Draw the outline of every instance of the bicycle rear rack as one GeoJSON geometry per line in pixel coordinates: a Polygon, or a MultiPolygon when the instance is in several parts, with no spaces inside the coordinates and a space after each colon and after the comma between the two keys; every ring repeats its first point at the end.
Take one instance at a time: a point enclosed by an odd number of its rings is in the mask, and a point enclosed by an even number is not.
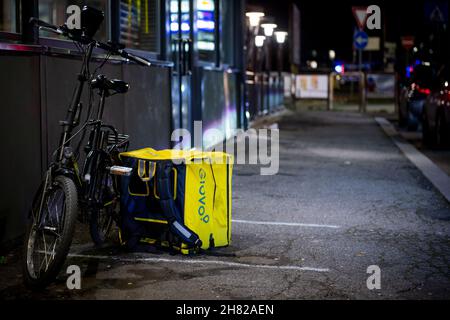
{"type": "Polygon", "coordinates": [[[107,140],[108,146],[118,145],[119,146],[124,145],[129,142],[129,135],[122,134],[118,134],[117,136],[114,134],[110,133],[107,140]]]}

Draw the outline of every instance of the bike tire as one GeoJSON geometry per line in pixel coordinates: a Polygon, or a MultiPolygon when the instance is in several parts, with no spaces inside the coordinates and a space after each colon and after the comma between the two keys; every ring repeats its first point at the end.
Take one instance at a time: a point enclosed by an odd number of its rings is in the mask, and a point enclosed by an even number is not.
{"type": "MultiPolygon", "coordinates": [[[[68,255],[73,238],[78,214],[78,192],[75,184],[72,179],[64,176],[58,176],[54,179],[55,185],[64,193],[64,217],[62,229],[62,233],[60,237],[59,244],[55,247],[53,260],[48,265],[45,271],[41,274],[37,275],[32,272],[30,263],[30,250],[34,248],[36,239],[32,239],[32,237],[37,237],[36,227],[34,221],[28,226],[23,248],[23,279],[26,286],[32,290],[42,290],[55,281],[68,255]]],[[[43,189],[40,190],[41,195],[36,198],[41,200],[43,189]]]]}
{"type": "MultiPolygon", "coordinates": [[[[90,235],[92,240],[97,247],[103,246],[107,239],[112,227],[114,223],[114,217],[113,219],[115,202],[111,197],[107,199],[113,202],[108,206],[104,206],[101,208],[94,208],[90,209],[89,216],[89,225],[90,235]]],[[[108,183],[109,179],[112,179],[110,183],[114,183],[112,178],[110,174],[106,171],[102,170],[97,170],[95,178],[96,190],[102,194],[103,192],[108,193],[108,183]]],[[[104,200],[104,196],[100,196],[100,204],[104,200]]],[[[96,168],[102,168],[107,165],[101,164],[96,168]]]]}
{"type": "Polygon", "coordinates": [[[98,209],[96,210],[91,210],[90,217],[90,221],[89,225],[91,238],[95,245],[98,247],[102,246],[106,241],[113,225],[114,221],[112,215],[107,213],[103,213],[98,209]],[[107,226],[105,231],[100,231],[100,220],[103,215],[107,215],[107,220],[106,224],[107,226]]]}

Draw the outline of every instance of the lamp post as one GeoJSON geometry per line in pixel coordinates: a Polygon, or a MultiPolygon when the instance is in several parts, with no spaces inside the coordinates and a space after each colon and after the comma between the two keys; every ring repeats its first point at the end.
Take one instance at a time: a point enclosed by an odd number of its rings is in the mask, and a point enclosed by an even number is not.
{"type": "Polygon", "coordinates": [[[284,56],[283,51],[284,45],[286,41],[288,34],[287,32],[283,31],[276,31],[275,34],[276,41],[278,44],[278,70],[281,75],[281,71],[282,72],[284,64],[283,58],[284,56]]]}
{"type": "Polygon", "coordinates": [[[264,44],[265,39],[258,36],[260,32],[260,24],[261,20],[265,15],[263,12],[255,11],[245,13],[248,20],[248,25],[246,41],[245,41],[247,53],[247,59],[246,59],[248,71],[253,71],[247,73],[246,77],[249,77],[248,82],[246,81],[245,89],[247,98],[245,105],[245,111],[244,120],[247,124],[251,117],[255,115],[259,104],[256,99],[259,97],[257,86],[258,79],[257,74],[259,53],[260,49],[264,44]]]}
{"type": "Polygon", "coordinates": [[[263,109],[263,113],[270,112],[271,108],[273,104],[272,97],[273,99],[273,88],[274,78],[272,72],[272,62],[273,58],[272,53],[274,32],[277,26],[270,17],[265,19],[261,25],[264,35],[266,39],[264,46],[264,72],[262,76],[263,78],[263,89],[265,93],[265,106],[263,109]]]}
{"type": "Polygon", "coordinates": [[[255,67],[254,70],[256,72],[261,72],[263,68],[262,66],[263,60],[263,49],[265,45],[267,38],[266,36],[262,35],[256,35],[254,41],[257,53],[256,51],[255,67]]]}
{"type": "Polygon", "coordinates": [[[246,16],[248,19],[249,25],[248,34],[246,42],[247,52],[247,59],[248,65],[252,67],[253,71],[255,71],[256,63],[256,54],[257,54],[255,49],[256,45],[254,38],[259,34],[260,22],[265,15],[263,12],[259,12],[253,11],[255,12],[246,12],[246,16]]]}
{"type": "Polygon", "coordinates": [[[272,69],[272,58],[271,54],[273,43],[272,39],[274,34],[274,32],[277,27],[277,25],[273,23],[265,23],[261,24],[261,26],[264,31],[264,35],[266,36],[267,42],[266,40],[265,51],[265,66],[267,71],[270,72],[272,69]]]}
{"type": "Polygon", "coordinates": [[[329,50],[329,58],[330,66],[330,70],[333,71],[334,63],[334,62],[336,58],[336,52],[333,50],[329,50]]]}
{"type": "Polygon", "coordinates": [[[287,39],[288,33],[284,31],[276,31],[275,34],[275,38],[278,45],[278,64],[279,86],[279,94],[279,98],[278,103],[283,103],[284,97],[284,79],[282,75],[283,70],[284,66],[284,45],[287,39]]]}

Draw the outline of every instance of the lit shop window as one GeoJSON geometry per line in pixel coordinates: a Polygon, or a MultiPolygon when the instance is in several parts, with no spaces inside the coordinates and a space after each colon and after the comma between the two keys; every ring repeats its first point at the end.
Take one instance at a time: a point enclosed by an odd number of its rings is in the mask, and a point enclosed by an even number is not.
{"type": "Polygon", "coordinates": [[[216,46],[215,32],[216,28],[215,17],[215,4],[214,0],[197,0],[197,47],[199,52],[199,56],[200,60],[213,62],[215,60],[216,46]]]}
{"type": "Polygon", "coordinates": [[[120,0],[120,42],[130,48],[144,50],[154,52],[159,52],[159,47],[158,10],[158,0],[120,0]]]}
{"type": "Polygon", "coordinates": [[[171,23],[170,25],[171,33],[174,34],[178,33],[180,30],[180,24],[181,26],[181,32],[184,38],[189,38],[190,26],[190,9],[188,0],[182,0],[181,2],[176,0],[172,0],[170,7],[170,17],[171,23]],[[181,6],[181,12],[179,16],[179,6],[181,6]],[[180,17],[181,14],[181,19],[180,17]]]}
{"type": "MultiPolygon", "coordinates": [[[[77,5],[81,8],[86,5],[105,12],[105,19],[100,29],[94,38],[103,41],[109,40],[108,29],[108,21],[109,11],[108,0],[91,0],[87,1],[77,0],[39,0],[39,18],[42,20],[55,25],[63,25],[67,20],[68,16],[66,12],[68,7],[71,5],[77,5]]],[[[58,36],[53,33],[42,31],[41,30],[40,35],[45,37],[58,38],[58,36]]],[[[62,37],[61,39],[66,39],[62,37]]]]}
{"type": "Polygon", "coordinates": [[[15,18],[20,16],[18,11],[19,7],[16,0],[0,0],[0,31],[7,32],[19,32],[18,20],[19,20],[15,18]]]}

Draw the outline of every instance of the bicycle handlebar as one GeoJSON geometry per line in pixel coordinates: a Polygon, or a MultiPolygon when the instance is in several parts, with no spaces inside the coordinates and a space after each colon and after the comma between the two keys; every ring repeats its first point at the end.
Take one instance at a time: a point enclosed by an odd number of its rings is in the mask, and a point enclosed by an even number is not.
{"type": "Polygon", "coordinates": [[[50,24],[36,18],[30,18],[30,20],[29,22],[35,26],[39,27],[40,29],[44,29],[47,31],[49,31],[57,34],[62,35],[68,36],[65,31],[59,27],[50,24]]]}
{"type": "Polygon", "coordinates": [[[132,54],[126,51],[118,45],[102,43],[94,40],[85,38],[81,34],[71,31],[66,25],[59,27],[48,23],[43,21],[36,18],[31,18],[30,23],[40,28],[63,36],[75,41],[85,44],[92,44],[96,47],[113,54],[119,55],[124,58],[135,62],[141,65],[148,67],[152,65],[151,62],[141,57],[132,54]]]}
{"type": "Polygon", "coordinates": [[[146,66],[151,66],[151,62],[143,58],[134,55],[122,49],[115,45],[102,43],[97,41],[95,41],[96,48],[97,47],[108,52],[119,55],[124,58],[135,62],[141,65],[146,66]]]}

